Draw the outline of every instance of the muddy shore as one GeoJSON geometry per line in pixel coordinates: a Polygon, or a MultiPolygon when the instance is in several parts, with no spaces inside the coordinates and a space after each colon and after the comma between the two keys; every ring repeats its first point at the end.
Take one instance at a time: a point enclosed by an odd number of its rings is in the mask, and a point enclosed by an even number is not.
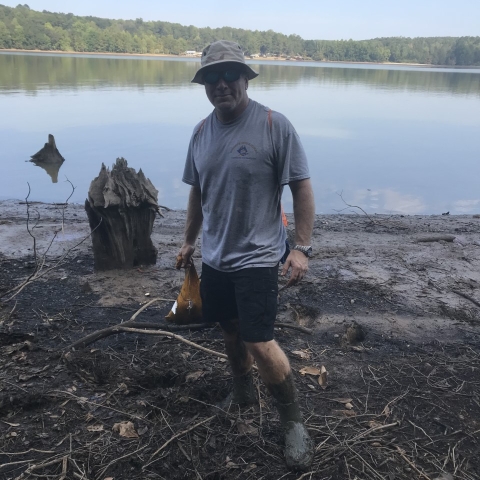
{"type": "MultiPolygon", "coordinates": [[[[166,325],[164,318],[180,289],[184,276],[172,267],[181,241],[186,212],[170,211],[155,220],[153,240],[158,249],[158,264],[129,271],[94,273],[88,222],[82,205],[32,204],[40,219],[33,232],[38,260],[48,248],[44,269],[55,267],[14,296],[14,289],[34,271],[33,239],[26,230],[26,204],[14,200],[0,202],[0,296],[0,420],[0,478],[34,478],[34,474],[91,479],[199,478],[208,479],[298,479],[299,473],[289,473],[283,463],[280,424],[270,398],[259,380],[259,405],[251,410],[218,414],[214,406],[229,391],[230,373],[225,361],[165,337],[121,332],[72,353],[67,346],[89,333],[126,320],[152,297],[166,298],[141,313],[139,320],[166,325]],[[132,421],[136,435],[127,439],[112,428],[123,421],[132,421]],[[163,445],[175,436],[205,419],[205,423],[163,445]]],[[[479,443],[480,425],[480,219],[472,216],[341,215],[317,215],[313,241],[314,253],[307,276],[301,285],[280,292],[278,322],[307,327],[312,335],[280,327],[275,333],[292,364],[308,426],[318,448],[309,479],[438,478],[472,479],[480,477],[479,443]],[[301,375],[304,366],[328,370],[328,388],[320,387],[317,375],[301,375]],[[357,342],[346,334],[353,321],[362,327],[366,338],[357,342]],[[346,398],[353,408],[344,407],[346,398]]],[[[223,352],[219,329],[180,332],[194,343],[223,352]]],[[[196,263],[200,267],[201,248],[199,244],[196,263]]]]}

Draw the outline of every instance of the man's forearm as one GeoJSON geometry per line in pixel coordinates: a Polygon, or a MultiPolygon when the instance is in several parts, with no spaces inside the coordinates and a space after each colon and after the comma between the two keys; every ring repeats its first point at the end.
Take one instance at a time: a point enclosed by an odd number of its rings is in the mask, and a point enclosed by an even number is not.
{"type": "Polygon", "coordinates": [[[185,243],[194,246],[197,238],[198,237],[203,220],[203,216],[201,204],[201,192],[199,188],[192,186],[190,191],[187,209],[187,215],[185,229],[185,243]]]}
{"type": "Polygon", "coordinates": [[[303,246],[311,245],[311,237],[313,229],[315,210],[314,197],[310,179],[307,179],[293,182],[289,185],[292,193],[293,201],[295,228],[295,243],[303,246]]]}

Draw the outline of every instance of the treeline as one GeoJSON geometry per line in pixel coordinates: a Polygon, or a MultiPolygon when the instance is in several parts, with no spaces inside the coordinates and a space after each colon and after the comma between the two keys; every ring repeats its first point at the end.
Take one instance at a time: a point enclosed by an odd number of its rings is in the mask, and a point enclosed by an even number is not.
{"type": "Polygon", "coordinates": [[[0,5],[0,48],[51,50],[87,52],[137,53],[142,54],[153,53],[180,54],[188,50],[201,51],[205,45],[219,38],[233,40],[241,44],[247,54],[258,54],[278,56],[298,56],[319,61],[343,61],[420,63],[436,65],[480,65],[480,37],[446,37],[414,38],[394,37],[360,41],[346,40],[335,41],[315,40],[304,40],[298,35],[286,35],[271,31],[253,31],[226,27],[215,29],[190,26],[158,21],[145,22],[141,18],[134,20],[115,20],[92,17],[82,17],[71,14],[54,13],[46,11],[40,12],[32,10],[26,5],[18,5],[15,9],[0,5]]]}

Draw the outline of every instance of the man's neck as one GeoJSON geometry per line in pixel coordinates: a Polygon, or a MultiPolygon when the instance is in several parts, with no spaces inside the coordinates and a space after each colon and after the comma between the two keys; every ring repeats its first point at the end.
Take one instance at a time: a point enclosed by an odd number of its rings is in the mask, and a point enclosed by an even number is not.
{"type": "Polygon", "coordinates": [[[248,106],[250,100],[248,99],[243,103],[237,106],[237,108],[231,111],[227,111],[227,112],[219,110],[220,109],[215,109],[215,113],[218,120],[223,124],[227,124],[232,122],[240,116],[241,116],[248,106]]]}

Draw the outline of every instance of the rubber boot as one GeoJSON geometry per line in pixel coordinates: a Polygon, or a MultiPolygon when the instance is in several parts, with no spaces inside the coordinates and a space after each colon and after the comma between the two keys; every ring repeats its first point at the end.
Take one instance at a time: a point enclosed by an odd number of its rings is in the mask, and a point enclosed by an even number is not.
{"type": "Polygon", "coordinates": [[[307,429],[304,425],[298,402],[297,393],[294,383],[293,376],[289,373],[285,380],[279,384],[271,384],[267,385],[270,392],[276,401],[276,405],[279,413],[282,425],[285,430],[285,457],[287,466],[292,469],[299,470],[305,470],[309,468],[312,463],[314,456],[314,446],[307,429]]]}
{"type": "Polygon", "coordinates": [[[256,392],[253,380],[253,376],[251,372],[240,376],[233,376],[233,388],[229,395],[217,406],[224,410],[228,410],[231,405],[243,407],[252,405],[257,403],[256,392]]]}

